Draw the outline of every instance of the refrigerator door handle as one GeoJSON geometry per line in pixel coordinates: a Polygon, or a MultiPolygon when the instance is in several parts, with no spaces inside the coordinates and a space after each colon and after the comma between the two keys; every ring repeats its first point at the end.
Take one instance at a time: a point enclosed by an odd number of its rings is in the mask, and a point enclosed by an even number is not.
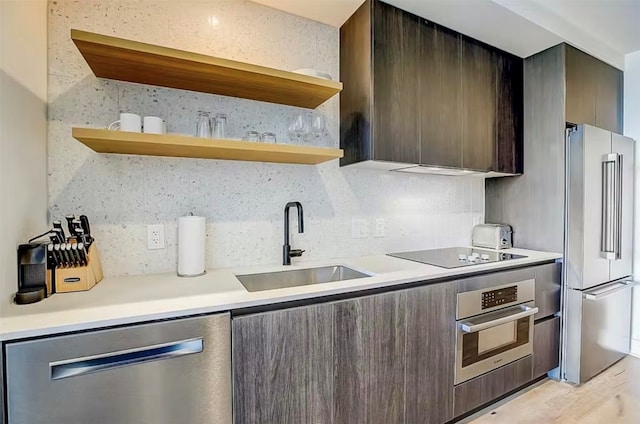
{"type": "Polygon", "coordinates": [[[618,155],[614,153],[603,155],[602,162],[602,198],[601,202],[602,212],[601,235],[601,241],[600,256],[606,259],[616,259],[617,241],[617,223],[618,219],[617,208],[617,182],[618,155]]]}
{"type": "Polygon", "coordinates": [[[584,299],[598,301],[609,296],[619,292],[625,290],[632,288],[638,285],[638,282],[633,281],[629,280],[624,280],[622,281],[618,281],[602,288],[584,293],[583,295],[584,299]]]}
{"type": "Polygon", "coordinates": [[[616,210],[615,221],[616,225],[615,242],[615,259],[619,261],[622,257],[622,205],[622,197],[623,189],[622,185],[623,181],[623,155],[614,153],[616,155],[615,170],[616,179],[615,190],[615,206],[616,210]]]}

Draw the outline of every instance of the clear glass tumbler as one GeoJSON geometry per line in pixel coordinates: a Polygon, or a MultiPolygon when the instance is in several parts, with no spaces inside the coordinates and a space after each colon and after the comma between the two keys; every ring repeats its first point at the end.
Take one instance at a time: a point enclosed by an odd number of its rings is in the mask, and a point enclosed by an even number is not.
{"type": "Polygon", "coordinates": [[[205,138],[211,138],[212,134],[211,127],[211,120],[210,113],[205,111],[198,111],[196,126],[196,137],[205,138]]]}
{"type": "Polygon", "coordinates": [[[213,136],[217,139],[224,139],[226,135],[226,115],[220,113],[215,115],[214,120],[214,131],[213,136]]]}

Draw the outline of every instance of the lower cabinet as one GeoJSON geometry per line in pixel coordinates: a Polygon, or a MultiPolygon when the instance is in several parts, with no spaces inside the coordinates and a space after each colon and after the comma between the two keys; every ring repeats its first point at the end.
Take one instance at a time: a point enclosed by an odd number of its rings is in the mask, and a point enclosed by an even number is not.
{"type": "Polygon", "coordinates": [[[333,423],[333,342],[332,337],[334,317],[332,304],[321,304],[311,306],[250,315],[232,319],[232,343],[234,418],[235,424],[254,423],[333,423]]]}
{"type": "Polygon", "coordinates": [[[453,380],[455,349],[455,285],[439,284],[348,300],[241,316],[233,318],[233,359],[235,424],[260,423],[362,423],[371,424],[408,423],[443,423],[453,417],[453,380]]]}
{"type": "Polygon", "coordinates": [[[377,424],[404,423],[405,387],[404,381],[405,375],[406,317],[406,292],[393,292],[391,293],[364,297],[334,304],[335,319],[334,332],[334,391],[335,423],[364,423],[377,424]]]}
{"type": "Polygon", "coordinates": [[[533,359],[531,355],[521,359],[490,372],[456,386],[454,390],[454,415],[458,416],[468,412],[528,383],[533,379],[533,359]]]}
{"type": "Polygon", "coordinates": [[[560,334],[560,317],[554,317],[537,323],[534,326],[534,378],[542,376],[551,370],[559,366],[560,334]]]}

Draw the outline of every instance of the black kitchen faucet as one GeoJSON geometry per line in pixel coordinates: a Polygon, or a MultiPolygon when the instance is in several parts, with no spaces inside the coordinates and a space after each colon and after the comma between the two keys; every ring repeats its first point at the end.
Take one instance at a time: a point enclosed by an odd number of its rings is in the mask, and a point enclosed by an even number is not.
{"type": "Polygon", "coordinates": [[[304,250],[298,249],[291,249],[289,242],[289,209],[292,207],[296,207],[298,214],[298,232],[303,234],[304,230],[303,208],[300,202],[288,202],[284,209],[284,234],[283,257],[283,265],[291,265],[291,257],[299,257],[303,255],[304,250]]]}

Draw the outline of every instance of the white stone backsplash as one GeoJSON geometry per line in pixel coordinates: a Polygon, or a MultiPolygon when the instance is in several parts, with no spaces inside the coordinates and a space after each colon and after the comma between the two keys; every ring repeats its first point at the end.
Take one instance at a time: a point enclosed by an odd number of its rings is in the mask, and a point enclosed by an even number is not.
{"type": "MultiPolygon", "coordinates": [[[[91,218],[107,276],[174,271],[177,253],[176,217],[189,212],[207,216],[207,267],[219,267],[280,262],[281,258],[283,210],[286,201],[298,200],[305,206],[305,234],[295,232],[296,220],[292,212],[292,246],[305,249],[305,258],[320,259],[463,244],[469,244],[472,224],[484,218],[484,181],[474,178],[400,174],[338,166],[338,160],[315,166],[97,154],[71,137],[71,126],[105,127],[123,111],[166,117],[169,132],[192,134],[198,109],[228,114],[228,137],[240,138],[248,129],[276,132],[279,142],[288,142],[287,129],[289,122],[304,109],[214,95],[95,78],[69,37],[71,27],[283,69],[317,68],[339,76],[339,30],[244,0],[208,1],[55,1],[49,1],[49,193],[50,219],[60,218],[69,213],[85,213],[91,218]],[[165,223],[167,249],[150,251],[146,249],[146,224],[165,223]],[[368,220],[370,237],[363,239],[351,239],[351,221],[354,217],[368,220]],[[373,238],[374,220],[381,217],[387,221],[386,238],[373,238]],[[216,26],[209,25],[212,15],[219,22],[216,26]]],[[[327,132],[311,144],[333,148],[339,146],[339,101],[337,96],[317,109],[327,117],[327,132]]]]}

